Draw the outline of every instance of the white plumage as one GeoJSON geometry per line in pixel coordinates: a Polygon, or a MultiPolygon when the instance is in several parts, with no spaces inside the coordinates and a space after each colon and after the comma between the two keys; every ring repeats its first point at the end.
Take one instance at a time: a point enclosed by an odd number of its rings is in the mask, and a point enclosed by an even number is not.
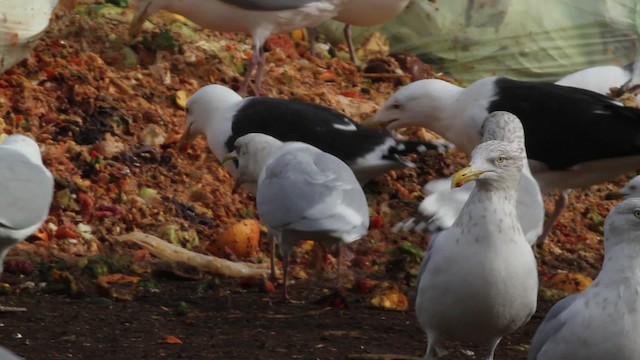
{"type": "MultiPolygon", "coordinates": [[[[436,79],[420,80],[403,87],[389,98],[372,120],[391,129],[395,129],[415,125],[427,127],[455,144],[457,148],[468,154],[480,141],[480,127],[486,116],[493,111],[507,111],[514,114],[521,120],[525,133],[527,153],[530,169],[543,193],[589,186],[607,181],[636,168],[640,158],[640,110],[624,106],[603,95],[582,89],[551,84],[523,82],[499,77],[492,77],[479,80],[464,88],[436,79]]],[[[566,206],[567,199],[564,195],[556,205],[556,210],[541,236],[541,241],[545,237],[560,211],[566,206]]]]}
{"type": "MultiPolygon", "coordinates": [[[[408,219],[398,224],[393,228],[407,230],[414,226],[416,230],[426,229],[432,232],[437,232],[450,227],[454,222],[475,186],[475,183],[468,183],[461,187],[452,189],[450,185],[452,178],[433,180],[426,184],[423,189],[425,196],[418,209],[419,216],[415,219],[408,219]]],[[[518,187],[517,210],[518,219],[528,243],[532,245],[538,240],[543,231],[544,219],[544,205],[539,186],[530,172],[528,164],[525,158],[518,187]]],[[[524,132],[519,119],[512,114],[506,112],[499,111],[489,114],[482,127],[483,141],[498,140],[519,144],[524,144],[524,132]]],[[[522,152],[526,155],[526,151],[523,147],[522,152]]]]}
{"type": "Polygon", "coordinates": [[[570,359],[593,360],[607,359],[626,360],[637,359],[640,353],[640,280],[640,198],[631,198],[625,200],[613,208],[605,220],[604,235],[605,258],[601,271],[590,287],[581,293],[570,296],[560,301],[551,309],[538,329],[532,341],[528,358],[532,360],[559,360],[570,359]]]}
{"type": "MultiPolygon", "coordinates": [[[[287,281],[289,257],[292,248],[299,240],[306,239],[340,245],[350,243],[366,235],[369,223],[368,207],[364,193],[351,169],[341,160],[305,143],[293,142],[282,143],[266,134],[248,134],[237,139],[235,143],[235,151],[228,156],[236,158],[239,164],[238,173],[238,181],[255,181],[258,174],[256,202],[259,215],[262,222],[268,227],[280,245],[284,271],[283,297],[288,300],[287,281]]],[[[338,284],[340,272],[338,267],[338,284]]]]}
{"type": "Polygon", "coordinates": [[[535,258],[518,222],[516,211],[516,192],[525,157],[521,145],[494,140],[480,144],[472,153],[470,166],[455,174],[453,183],[457,185],[476,180],[475,188],[452,226],[439,233],[431,242],[424,258],[418,280],[418,292],[416,300],[416,310],[419,323],[427,334],[428,344],[425,360],[431,359],[443,351],[442,341],[447,338],[484,344],[489,347],[485,359],[493,359],[493,353],[502,337],[511,333],[526,323],[535,311],[538,287],[537,268],[535,258]]]}
{"type": "MultiPolygon", "coordinates": [[[[210,148],[220,161],[232,150],[236,139],[249,133],[263,133],[274,137],[281,141],[298,141],[307,143],[339,158],[350,166],[361,184],[389,170],[415,166],[401,157],[406,154],[418,154],[431,150],[443,151],[451,148],[449,143],[435,142],[397,141],[388,130],[362,126],[341,113],[326,107],[304,102],[264,97],[253,97],[243,98],[233,90],[221,85],[207,85],[192,95],[187,103],[186,129],[181,140],[185,145],[199,134],[205,135],[210,148]]],[[[233,177],[236,173],[236,165],[230,162],[224,165],[233,177]]],[[[251,192],[255,192],[255,183],[245,183],[245,187],[251,192]]]]}

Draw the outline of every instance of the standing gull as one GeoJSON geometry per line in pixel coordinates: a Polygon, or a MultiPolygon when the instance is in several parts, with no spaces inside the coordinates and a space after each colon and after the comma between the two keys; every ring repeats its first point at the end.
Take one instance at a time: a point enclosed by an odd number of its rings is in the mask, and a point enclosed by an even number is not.
{"type": "Polygon", "coordinates": [[[256,69],[256,77],[255,81],[256,91],[260,95],[260,86],[265,60],[263,45],[269,35],[289,31],[299,28],[316,26],[338,14],[339,7],[344,0],[137,0],[137,9],[129,29],[130,36],[134,38],[138,34],[145,19],[159,11],[164,10],[180,14],[202,27],[223,32],[241,32],[248,33],[252,36],[253,44],[253,55],[244,76],[244,80],[239,91],[245,94],[254,69],[256,69]]]}
{"type": "Polygon", "coordinates": [[[598,360],[605,359],[628,360],[637,359],[640,353],[640,320],[637,315],[640,311],[640,224],[640,198],[631,198],[623,201],[613,208],[605,220],[604,231],[605,258],[601,271],[591,286],[581,293],[572,295],[558,302],[549,312],[536,332],[531,344],[528,360],[560,360],[567,359],[598,360]]]}
{"type": "Polygon", "coordinates": [[[516,197],[519,180],[525,158],[522,145],[493,140],[479,144],[472,153],[470,166],[454,174],[452,185],[459,186],[470,181],[476,180],[476,185],[453,225],[441,232],[431,241],[420,269],[416,307],[418,321],[428,336],[428,345],[424,360],[429,360],[443,352],[442,343],[445,338],[486,344],[490,348],[485,359],[493,359],[494,351],[502,337],[511,333],[526,323],[535,311],[538,287],[537,269],[535,258],[518,222],[516,211],[516,197]]]}
{"type": "Polygon", "coordinates": [[[236,139],[234,152],[227,155],[227,159],[234,159],[239,162],[237,181],[255,181],[257,174],[257,208],[261,220],[273,234],[280,245],[283,267],[283,299],[288,302],[287,284],[289,255],[294,245],[301,239],[309,239],[331,244],[338,244],[339,251],[337,280],[340,284],[341,246],[357,240],[366,235],[369,223],[368,207],[364,193],[352,171],[343,161],[310,145],[299,142],[282,143],[268,135],[251,133],[236,139]]]}
{"type": "MultiPolygon", "coordinates": [[[[544,204],[538,183],[533,177],[529,168],[524,147],[524,132],[519,119],[512,114],[502,111],[497,111],[490,114],[484,122],[481,129],[483,136],[483,141],[499,140],[516,144],[522,147],[522,151],[525,156],[518,188],[518,195],[516,204],[518,219],[528,243],[532,245],[538,240],[543,231],[544,219],[544,204]]],[[[432,232],[442,230],[451,226],[457,217],[475,186],[473,182],[468,183],[461,187],[452,189],[450,185],[452,178],[432,180],[424,187],[426,191],[430,192],[421,203],[418,209],[419,216],[404,221],[396,225],[396,229],[408,229],[414,227],[418,230],[425,228],[432,232]],[[447,189],[442,185],[448,184],[447,189]]]]}
{"type": "MultiPolygon", "coordinates": [[[[47,217],[53,197],[53,177],[43,164],[39,148],[35,141],[23,135],[10,135],[0,145],[0,166],[3,170],[0,175],[0,274],[2,273],[4,260],[8,252],[12,247],[32,234],[40,227],[47,217]]],[[[23,309],[7,308],[0,306],[0,310],[21,310],[23,309]]]]}
{"type": "MultiPolygon", "coordinates": [[[[205,135],[209,146],[220,162],[232,150],[236,139],[249,133],[263,133],[274,137],[283,142],[298,141],[307,143],[339,158],[351,167],[359,181],[363,183],[379,175],[391,170],[414,166],[411,162],[403,159],[401,155],[421,153],[430,150],[446,150],[451,147],[447,144],[435,142],[396,141],[388,130],[362,126],[341,113],[329,108],[309,103],[265,97],[255,97],[243,98],[232,90],[221,85],[207,85],[193,94],[187,103],[186,129],[179,142],[182,148],[200,134],[205,135]]],[[[237,173],[234,162],[228,162],[225,166],[233,177],[237,173]]],[[[255,192],[255,184],[245,184],[249,191],[255,192]]]]}
{"type": "MultiPolygon", "coordinates": [[[[520,119],[525,130],[526,146],[530,168],[543,193],[557,190],[584,187],[608,181],[637,167],[640,157],[640,109],[626,107],[603,95],[582,89],[551,84],[524,82],[498,77],[491,77],[476,81],[466,88],[436,79],[419,80],[404,87],[391,96],[374,117],[373,121],[390,129],[396,129],[414,125],[427,127],[441,135],[467,154],[480,142],[480,127],[488,113],[499,110],[511,112],[520,119]]],[[[547,234],[560,211],[567,205],[566,193],[556,202],[556,210],[545,228],[542,238],[547,234]]]]}

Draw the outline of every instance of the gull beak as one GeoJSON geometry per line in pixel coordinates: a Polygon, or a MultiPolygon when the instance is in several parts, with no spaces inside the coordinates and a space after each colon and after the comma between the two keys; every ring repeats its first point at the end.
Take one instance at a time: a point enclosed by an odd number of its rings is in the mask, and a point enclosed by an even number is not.
{"type": "Polygon", "coordinates": [[[604,198],[606,200],[615,200],[624,198],[627,195],[619,191],[613,191],[608,193],[607,193],[604,198]]]}
{"type": "Polygon", "coordinates": [[[190,144],[196,136],[191,134],[191,128],[192,124],[190,124],[183,133],[179,139],[177,144],[179,152],[180,151],[186,152],[188,149],[190,144]]]}
{"type": "Polygon", "coordinates": [[[129,26],[129,30],[128,31],[130,39],[133,40],[139,34],[143,24],[147,17],[148,9],[152,2],[149,2],[142,11],[137,11],[134,17],[129,26]]]}
{"type": "MultiPolygon", "coordinates": [[[[230,161],[236,161],[238,160],[237,153],[234,151],[225,155],[222,160],[221,163],[223,165],[230,161]]],[[[243,182],[238,175],[234,180],[234,184],[232,189],[232,193],[237,193],[239,189],[243,184],[243,182]]]]}
{"type": "Polygon", "coordinates": [[[470,166],[464,168],[457,172],[453,175],[452,180],[451,188],[457,188],[471,181],[475,180],[487,171],[481,170],[474,171],[470,166]]]}
{"type": "Polygon", "coordinates": [[[234,151],[225,155],[222,160],[221,163],[223,165],[229,161],[237,161],[238,158],[236,152],[234,151]]]}

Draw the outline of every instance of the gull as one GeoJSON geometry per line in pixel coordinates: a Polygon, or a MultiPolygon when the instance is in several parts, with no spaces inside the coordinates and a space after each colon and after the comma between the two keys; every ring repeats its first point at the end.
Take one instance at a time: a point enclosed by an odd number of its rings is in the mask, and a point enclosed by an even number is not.
{"type": "Polygon", "coordinates": [[[476,185],[453,225],[439,233],[430,243],[420,269],[416,302],[417,317],[428,338],[428,345],[424,359],[428,360],[443,353],[442,341],[447,338],[489,345],[485,359],[493,359],[494,352],[502,337],[513,332],[526,323],[535,312],[538,287],[537,266],[531,247],[527,242],[518,221],[516,210],[516,195],[523,164],[526,158],[521,144],[493,140],[479,144],[472,153],[470,165],[453,175],[452,186],[460,186],[470,181],[476,180],[476,185]]]}
{"type": "MultiPolygon", "coordinates": [[[[525,158],[518,187],[518,194],[516,207],[519,221],[528,243],[532,245],[538,240],[543,231],[544,221],[544,204],[540,189],[529,168],[524,147],[524,132],[519,119],[513,114],[502,111],[496,111],[488,115],[482,126],[483,141],[498,140],[514,143],[521,145],[525,158]]],[[[457,217],[475,186],[473,182],[466,183],[461,187],[451,189],[451,178],[433,180],[426,184],[422,191],[427,195],[418,208],[418,216],[404,221],[394,226],[396,230],[402,229],[407,230],[414,227],[418,231],[425,228],[432,232],[440,231],[451,226],[457,217]]]]}
{"type": "MultiPolygon", "coordinates": [[[[10,135],[0,145],[0,166],[3,170],[0,174],[0,274],[2,273],[4,260],[9,250],[15,245],[35,232],[46,220],[53,197],[53,177],[47,168],[43,165],[39,148],[36,142],[23,135],[10,135]]],[[[21,308],[0,307],[2,311],[25,311],[21,308]]]]}
{"type": "MultiPolygon", "coordinates": [[[[450,141],[459,149],[467,154],[481,141],[480,130],[481,124],[490,112],[501,110],[510,112],[521,120],[525,133],[527,154],[531,171],[543,193],[589,186],[607,181],[636,168],[640,158],[640,109],[627,107],[601,94],[577,88],[550,84],[518,81],[501,77],[489,77],[477,81],[465,88],[437,79],[419,80],[401,88],[389,98],[373,118],[373,122],[393,130],[414,125],[427,127],[450,141]]],[[[568,199],[565,192],[556,203],[556,208],[540,238],[544,239],[561,210],[566,206],[568,199]]]]}
{"type": "MultiPolygon", "coordinates": [[[[184,148],[199,135],[204,135],[210,148],[220,162],[232,150],[235,142],[240,137],[249,133],[264,133],[284,142],[297,141],[307,143],[339,158],[350,166],[361,183],[365,183],[375,177],[388,171],[416,166],[401,156],[409,154],[419,154],[431,150],[446,151],[453,147],[446,142],[397,141],[390,131],[386,130],[362,126],[345,115],[328,107],[297,101],[264,97],[253,97],[243,98],[233,90],[221,85],[213,84],[200,89],[190,97],[186,105],[187,114],[186,128],[179,142],[179,147],[184,148]]],[[[224,165],[232,176],[236,176],[236,166],[234,162],[228,162],[224,165]]],[[[255,192],[256,183],[245,183],[244,187],[251,192],[255,192]]]]}
{"type": "Polygon", "coordinates": [[[342,246],[355,241],[366,235],[369,223],[369,210],[364,193],[352,170],[340,159],[305,143],[297,142],[283,142],[264,134],[250,133],[235,140],[235,149],[224,160],[237,160],[239,164],[237,182],[257,180],[256,206],[261,220],[275,237],[279,245],[283,266],[283,301],[290,301],[287,290],[289,255],[294,245],[301,239],[308,239],[330,244],[338,244],[339,253],[338,258],[337,281],[340,285],[340,269],[342,246]]]}
{"type": "Polygon", "coordinates": [[[134,37],[138,34],[145,19],[161,10],[165,10],[182,15],[202,27],[221,32],[240,32],[249,33],[253,40],[253,54],[245,74],[244,80],[240,88],[240,93],[246,93],[252,73],[256,68],[256,77],[255,81],[256,93],[261,94],[260,87],[265,60],[265,55],[263,46],[268,36],[278,33],[287,32],[300,28],[316,26],[336,15],[342,2],[347,0],[137,0],[137,9],[129,29],[130,36],[134,37]]]}
{"type": "Polygon", "coordinates": [[[640,243],[640,198],[630,198],[623,201],[613,208],[605,220],[604,231],[604,244],[605,256],[602,268],[592,285],[580,294],[575,294],[565,298],[554,305],[538,328],[533,338],[528,355],[528,360],[555,360],[570,359],[593,360],[607,359],[628,360],[637,359],[640,352],[640,322],[638,315],[640,308],[640,243]]]}
{"type": "Polygon", "coordinates": [[[634,177],[630,180],[621,188],[619,190],[610,192],[605,195],[605,200],[612,200],[624,198],[635,197],[640,197],[640,175],[634,177]]]}

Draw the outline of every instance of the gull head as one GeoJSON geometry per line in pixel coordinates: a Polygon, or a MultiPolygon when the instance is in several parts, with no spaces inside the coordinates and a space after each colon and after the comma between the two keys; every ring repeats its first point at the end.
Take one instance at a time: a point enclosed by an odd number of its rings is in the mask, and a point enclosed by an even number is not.
{"type": "Polygon", "coordinates": [[[489,185],[494,188],[506,187],[515,189],[519,181],[520,175],[524,161],[524,157],[521,149],[514,144],[497,140],[480,143],[472,152],[470,165],[454,174],[452,181],[452,188],[459,187],[471,181],[489,185]]]}
{"type": "Polygon", "coordinates": [[[235,160],[238,168],[234,190],[243,185],[247,185],[251,188],[257,185],[262,171],[275,151],[279,149],[283,143],[280,141],[268,135],[259,133],[251,133],[238,138],[234,144],[234,151],[224,157],[223,162],[235,160]]]}
{"type": "Polygon", "coordinates": [[[437,130],[432,128],[434,124],[444,120],[443,116],[449,109],[449,105],[457,93],[461,88],[439,79],[427,79],[416,81],[401,88],[397,91],[385,102],[374,116],[370,123],[390,130],[403,128],[411,126],[421,126],[437,130]]]}
{"type": "Polygon", "coordinates": [[[604,226],[605,244],[605,254],[613,247],[624,244],[633,244],[640,243],[638,240],[640,237],[640,198],[632,197],[624,200],[617,205],[610,211],[605,220],[604,226]]]}
{"type": "Polygon", "coordinates": [[[38,144],[32,139],[26,136],[18,134],[16,134],[7,137],[0,145],[0,147],[10,148],[23,154],[29,158],[33,162],[39,164],[43,164],[40,150],[38,144]]]}
{"type": "Polygon", "coordinates": [[[222,109],[235,102],[242,100],[242,97],[233,90],[221,85],[216,84],[212,84],[203,87],[196,91],[189,99],[186,104],[186,128],[178,142],[178,148],[181,150],[186,150],[191,142],[199,135],[205,135],[209,124],[215,122],[220,116],[222,109]]]}
{"type": "Polygon", "coordinates": [[[633,178],[626,184],[621,188],[619,190],[610,192],[605,195],[605,200],[612,200],[619,199],[623,198],[636,197],[640,198],[640,175],[633,178]]]}

